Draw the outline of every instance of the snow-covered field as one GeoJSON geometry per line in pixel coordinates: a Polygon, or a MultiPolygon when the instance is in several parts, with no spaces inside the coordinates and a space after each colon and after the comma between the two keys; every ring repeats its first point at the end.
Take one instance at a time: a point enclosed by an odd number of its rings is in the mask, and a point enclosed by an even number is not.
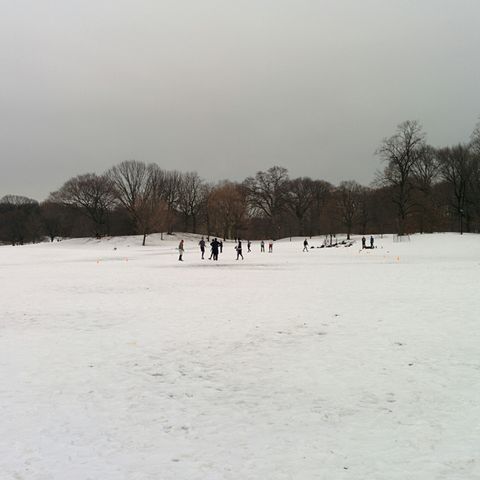
{"type": "Polygon", "coordinates": [[[147,247],[138,246],[140,239],[76,240],[22,247],[0,247],[0,479],[12,480],[269,480],[480,479],[480,236],[439,234],[412,237],[410,242],[393,243],[391,236],[376,240],[377,250],[359,251],[359,240],[352,248],[302,250],[301,240],[275,242],[274,254],[260,253],[256,242],[244,261],[236,262],[232,243],[226,245],[218,263],[200,259],[196,237],[187,238],[184,264],[177,261],[177,238],[164,241],[150,236],[147,247]]]}

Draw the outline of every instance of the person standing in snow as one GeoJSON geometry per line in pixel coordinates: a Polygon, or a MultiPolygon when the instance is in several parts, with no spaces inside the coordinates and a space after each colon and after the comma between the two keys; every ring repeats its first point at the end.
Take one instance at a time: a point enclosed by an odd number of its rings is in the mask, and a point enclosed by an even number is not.
{"type": "Polygon", "coordinates": [[[205,252],[205,247],[206,243],[205,242],[204,237],[202,237],[199,243],[200,248],[201,252],[201,258],[203,261],[205,252]]]}
{"type": "Polygon", "coordinates": [[[250,253],[251,251],[251,243],[249,239],[247,242],[247,253],[250,253]]]}
{"type": "Polygon", "coordinates": [[[308,242],[306,238],[305,239],[303,243],[304,246],[303,251],[304,253],[305,251],[308,252],[308,242]]]}
{"type": "Polygon", "coordinates": [[[184,241],[182,238],[181,240],[178,247],[179,252],[179,256],[178,260],[181,261],[183,261],[184,246],[184,241]]]}
{"type": "Polygon", "coordinates": [[[214,261],[218,261],[219,247],[220,243],[218,242],[217,238],[213,238],[215,239],[211,242],[211,251],[212,253],[210,258],[214,257],[213,258],[214,261]]]}
{"type": "Polygon", "coordinates": [[[242,252],[242,243],[240,239],[238,241],[237,247],[236,245],[237,256],[236,260],[240,259],[238,258],[241,257],[243,261],[244,258],[242,252]]]}
{"type": "Polygon", "coordinates": [[[366,247],[366,239],[364,235],[362,238],[362,249],[365,249],[366,247]]]}
{"type": "Polygon", "coordinates": [[[273,241],[269,241],[269,253],[273,253],[273,241]]]}
{"type": "Polygon", "coordinates": [[[373,249],[374,247],[374,238],[372,235],[370,238],[370,248],[373,249]]]}
{"type": "Polygon", "coordinates": [[[261,250],[261,252],[265,252],[265,242],[262,240],[260,244],[261,250]]]}
{"type": "Polygon", "coordinates": [[[220,253],[223,253],[223,240],[220,240],[219,245],[219,249],[220,253]]]}

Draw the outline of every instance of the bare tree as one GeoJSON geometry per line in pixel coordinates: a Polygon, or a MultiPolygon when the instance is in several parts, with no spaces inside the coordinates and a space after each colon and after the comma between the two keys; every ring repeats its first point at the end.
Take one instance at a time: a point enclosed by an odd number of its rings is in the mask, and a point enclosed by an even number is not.
{"type": "Polygon", "coordinates": [[[8,194],[0,199],[0,204],[7,205],[14,207],[21,207],[19,208],[25,207],[38,206],[38,202],[35,200],[24,196],[8,194]]]}
{"type": "Polygon", "coordinates": [[[74,177],[69,180],[57,191],[52,193],[49,198],[49,201],[56,202],[76,208],[86,216],[93,222],[96,237],[104,235],[108,230],[108,216],[115,203],[114,189],[110,180],[107,176],[90,173],[74,177]]]}
{"type": "Polygon", "coordinates": [[[440,175],[449,185],[452,192],[451,201],[451,205],[459,219],[459,230],[462,235],[464,228],[464,219],[466,219],[467,225],[467,231],[469,231],[471,215],[469,209],[471,204],[472,184],[472,178],[478,166],[478,160],[467,145],[460,144],[453,147],[448,147],[438,150],[437,155],[440,175]]]}
{"type": "Polygon", "coordinates": [[[307,214],[309,221],[309,226],[308,231],[310,237],[316,234],[331,232],[331,218],[330,220],[331,213],[328,208],[328,204],[333,190],[333,185],[328,182],[321,180],[314,180],[313,183],[314,197],[313,202],[307,214]]]}
{"type": "Polygon", "coordinates": [[[223,182],[211,191],[208,200],[208,208],[209,214],[214,221],[221,234],[224,239],[231,238],[239,238],[241,230],[245,223],[247,214],[246,192],[242,186],[231,182],[223,182]]]}
{"type": "Polygon", "coordinates": [[[180,210],[184,217],[185,223],[185,230],[188,230],[188,225],[190,218],[192,222],[192,230],[195,234],[197,230],[197,220],[207,194],[207,190],[202,180],[196,172],[188,172],[182,176],[179,188],[179,201],[178,205],[180,210]]]}
{"type": "Polygon", "coordinates": [[[121,163],[111,168],[107,173],[108,177],[114,186],[115,196],[122,207],[128,212],[135,227],[135,231],[142,236],[142,245],[145,245],[147,236],[156,230],[162,228],[166,222],[167,214],[167,207],[161,196],[161,191],[163,184],[163,171],[155,164],[146,165],[145,163],[133,160],[129,160],[121,163]]]}
{"type": "Polygon", "coordinates": [[[34,242],[40,239],[39,205],[37,201],[24,196],[12,195],[7,195],[0,199],[0,241],[10,242],[13,245],[22,245],[27,242],[34,242]]]}
{"type": "Polygon", "coordinates": [[[480,119],[479,121],[476,125],[474,130],[471,136],[471,139],[470,146],[474,154],[479,155],[480,155],[480,119]]]}
{"type": "Polygon", "coordinates": [[[179,202],[180,193],[180,189],[182,182],[182,174],[176,170],[174,171],[167,171],[164,176],[162,190],[162,198],[167,206],[167,233],[171,234],[173,230],[173,225],[179,202]]]}
{"type": "Polygon", "coordinates": [[[425,135],[420,124],[415,121],[406,121],[399,125],[395,134],[388,138],[384,139],[377,153],[387,165],[379,179],[380,183],[386,186],[391,186],[393,193],[393,201],[397,208],[398,226],[398,235],[405,235],[406,221],[412,210],[413,205],[412,200],[412,192],[414,187],[413,178],[413,171],[420,155],[425,146],[425,135]]]}
{"type": "Polygon", "coordinates": [[[419,150],[417,160],[412,169],[412,174],[417,188],[425,191],[429,190],[438,178],[439,172],[439,166],[436,151],[431,145],[424,145],[422,149],[419,150]]]}
{"type": "Polygon", "coordinates": [[[114,187],[117,199],[124,208],[135,218],[135,210],[139,200],[149,186],[147,165],[145,163],[133,160],[127,160],[111,168],[107,173],[107,175],[114,187]]]}
{"type": "Polygon", "coordinates": [[[360,191],[358,197],[358,221],[360,229],[360,233],[364,236],[367,232],[367,227],[370,222],[372,218],[371,212],[372,196],[372,189],[368,187],[361,186],[360,191]]]}
{"type": "Polygon", "coordinates": [[[142,196],[138,198],[136,209],[136,231],[142,235],[142,246],[145,246],[147,236],[156,232],[162,232],[166,229],[168,216],[166,203],[162,200],[149,192],[145,192],[145,197],[142,196]]]}
{"type": "Polygon", "coordinates": [[[480,119],[472,133],[470,147],[472,152],[476,159],[475,164],[475,169],[472,176],[473,191],[475,208],[478,217],[480,220],[480,119]]]}
{"type": "Polygon", "coordinates": [[[305,224],[308,212],[314,202],[316,193],[315,184],[309,177],[301,177],[289,181],[286,186],[286,205],[289,210],[294,216],[297,222],[298,234],[301,236],[305,235],[305,224]]]}
{"type": "Polygon", "coordinates": [[[413,183],[416,191],[414,203],[417,205],[417,212],[419,220],[419,228],[421,233],[427,230],[432,231],[433,214],[435,206],[434,201],[433,187],[439,176],[439,165],[435,149],[429,145],[425,145],[419,152],[418,161],[413,165],[412,172],[413,183]]]}
{"type": "Polygon", "coordinates": [[[52,243],[57,237],[65,235],[66,227],[68,222],[66,212],[68,208],[59,203],[48,201],[40,203],[40,216],[44,232],[49,238],[52,243]]]}
{"type": "Polygon", "coordinates": [[[355,181],[345,181],[341,182],[337,190],[338,198],[338,208],[340,213],[342,224],[347,228],[347,239],[350,240],[353,226],[359,207],[362,190],[362,186],[355,181]]]}
{"type": "Polygon", "coordinates": [[[281,216],[286,207],[288,188],[288,170],[282,167],[275,166],[265,172],[261,171],[257,173],[255,177],[249,177],[243,182],[247,192],[247,199],[252,214],[266,217],[270,223],[270,233],[273,238],[277,237],[279,232],[281,216]]]}

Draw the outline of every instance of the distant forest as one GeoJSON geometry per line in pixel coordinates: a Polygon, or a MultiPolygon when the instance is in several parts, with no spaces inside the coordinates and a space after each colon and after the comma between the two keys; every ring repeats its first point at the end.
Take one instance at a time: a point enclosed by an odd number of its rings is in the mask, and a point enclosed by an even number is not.
{"type": "Polygon", "coordinates": [[[437,148],[428,145],[422,126],[416,121],[407,121],[399,125],[392,136],[383,140],[376,151],[382,166],[371,186],[364,186],[352,180],[343,181],[337,186],[323,180],[306,177],[290,178],[287,169],[276,166],[247,178],[242,182],[223,181],[215,184],[206,182],[195,172],[165,171],[158,165],[131,160],[122,162],[102,174],[88,173],[73,177],[41,203],[24,196],[6,195],[0,200],[0,242],[15,245],[71,237],[96,237],[137,234],[142,235],[144,244],[149,234],[182,231],[226,238],[258,239],[337,234],[371,234],[394,233],[401,235],[417,232],[426,233],[438,231],[480,232],[480,123],[474,130],[469,143],[437,148]]]}

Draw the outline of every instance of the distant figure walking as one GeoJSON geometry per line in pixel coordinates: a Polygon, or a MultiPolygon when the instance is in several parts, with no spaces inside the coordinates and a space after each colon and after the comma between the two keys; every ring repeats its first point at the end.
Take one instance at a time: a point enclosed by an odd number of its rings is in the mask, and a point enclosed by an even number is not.
{"type": "Polygon", "coordinates": [[[250,253],[251,251],[251,243],[249,239],[247,242],[247,253],[250,253]]]}
{"type": "Polygon", "coordinates": [[[370,248],[373,249],[374,247],[374,238],[372,235],[370,238],[370,248]]]}
{"type": "Polygon", "coordinates": [[[269,253],[273,253],[273,241],[269,241],[269,253]]]}
{"type": "Polygon", "coordinates": [[[213,256],[213,260],[216,261],[218,260],[219,248],[220,244],[217,239],[218,238],[214,238],[210,245],[211,245],[211,255],[210,260],[213,256]]]}
{"type": "Polygon", "coordinates": [[[303,252],[308,252],[308,242],[306,238],[305,239],[303,243],[304,247],[303,249],[303,252]]]}
{"type": "Polygon", "coordinates": [[[202,237],[199,243],[200,248],[201,252],[201,257],[202,261],[204,259],[205,249],[206,243],[203,237],[202,237]]]}
{"type": "Polygon", "coordinates": [[[362,249],[365,249],[366,247],[366,239],[364,235],[362,238],[362,249]]]}
{"type": "Polygon", "coordinates": [[[179,252],[179,256],[178,260],[181,261],[183,261],[184,247],[184,240],[182,239],[179,244],[178,248],[179,252]]]}
{"type": "Polygon", "coordinates": [[[220,253],[223,253],[223,240],[220,240],[219,245],[219,249],[220,253]]]}
{"type": "Polygon", "coordinates": [[[241,257],[243,261],[244,258],[242,252],[242,243],[240,239],[238,241],[237,247],[236,245],[237,256],[236,260],[240,259],[238,258],[241,257]]]}
{"type": "Polygon", "coordinates": [[[262,240],[260,244],[261,250],[261,252],[265,252],[265,242],[262,240]]]}

